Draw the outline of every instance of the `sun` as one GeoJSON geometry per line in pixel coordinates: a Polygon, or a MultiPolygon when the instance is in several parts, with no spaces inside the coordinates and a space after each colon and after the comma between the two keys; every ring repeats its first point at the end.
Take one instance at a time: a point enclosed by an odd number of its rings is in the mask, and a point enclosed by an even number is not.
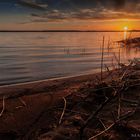
{"type": "Polygon", "coordinates": [[[128,30],[128,26],[124,26],[124,31],[127,31],[128,30]]]}

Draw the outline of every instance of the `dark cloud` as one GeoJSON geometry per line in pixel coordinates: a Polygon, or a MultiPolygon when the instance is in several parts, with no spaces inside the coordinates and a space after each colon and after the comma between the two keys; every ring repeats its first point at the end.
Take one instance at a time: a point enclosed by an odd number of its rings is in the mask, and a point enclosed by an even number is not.
{"type": "MultiPolygon", "coordinates": [[[[140,0],[35,0],[39,3],[49,4],[48,5],[48,11],[50,11],[56,9],[63,12],[77,12],[79,16],[79,14],[81,14],[81,18],[85,16],[86,13],[78,12],[85,9],[89,9],[90,13],[88,11],[86,16],[92,17],[93,12],[94,11],[96,11],[96,13],[94,13],[93,17],[98,17],[98,15],[103,15],[101,14],[106,8],[106,11],[113,10],[111,11],[115,11],[122,12],[122,15],[124,15],[124,12],[133,13],[139,13],[140,11],[140,0]]],[[[106,13],[106,15],[108,14],[110,13],[106,13]]]]}
{"type": "Polygon", "coordinates": [[[134,19],[139,18],[140,20],[140,14],[138,13],[130,13],[123,11],[117,11],[106,9],[98,10],[100,9],[97,8],[93,9],[79,9],[81,10],[67,12],[59,10],[52,10],[42,14],[31,14],[31,17],[32,21],[41,22],[51,21],[55,20],[53,21],[59,20],[57,21],[62,20],[67,20],[74,19],[83,20],[87,19],[86,20],[90,19],[95,20],[105,20],[120,19],[129,18],[134,19]]]}
{"type": "Polygon", "coordinates": [[[119,9],[124,7],[126,3],[126,0],[99,0],[100,4],[103,5],[103,6],[108,8],[119,9]]]}
{"type": "Polygon", "coordinates": [[[32,20],[37,21],[52,21],[60,20],[79,19],[83,20],[86,19],[103,20],[122,19],[126,18],[137,19],[135,18],[140,19],[140,13],[139,15],[140,9],[140,4],[139,0],[96,0],[63,0],[59,1],[53,0],[43,0],[39,2],[46,3],[48,4],[48,10],[42,14],[32,15],[31,14],[32,20]]]}
{"type": "Polygon", "coordinates": [[[51,8],[67,9],[72,9],[76,7],[79,8],[92,8],[96,7],[101,6],[108,8],[117,8],[115,9],[119,8],[117,9],[123,8],[129,3],[134,4],[132,5],[136,4],[135,5],[139,3],[140,1],[138,0],[35,0],[39,3],[43,3],[45,4],[47,3],[50,7],[51,8]]]}
{"type": "Polygon", "coordinates": [[[130,18],[140,18],[140,0],[12,0],[12,3],[11,0],[1,0],[0,3],[8,3],[17,4],[22,7],[25,7],[25,10],[29,9],[33,9],[32,12],[34,14],[30,14],[31,20],[38,21],[48,21],[59,20],[78,19],[94,19],[98,20],[103,19],[111,19],[130,18]],[[37,9],[36,10],[36,11],[33,10],[37,9]],[[43,11],[40,10],[44,9],[43,10],[43,11]]]}
{"type": "Polygon", "coordinates": [[[23,6],[36,9],[41,10],[46,10],[47,8],[47,4],[40,4],[35,1],[29,0],[19,0],[17,3],[23,6]]]}
{"type": "MultiPolygon", "coordinates": [[[[32,4],[33,6],[42,7],[44,3],[44,5],[49,5],[49,9],[57,8],[60,9],[67,9],[84,8],[93,8],[101,6],[104,7],[113,9],[114,8],[118,9],[125,8],[125,6],[129,4],[136,5],[140,3],[140,0],[1,0],[0,3],[19,3],[23,4],[23,2],[26,6],[26,4],[32,8],[32,4]]],[[[134,8],[136,7],[131,7],[134,8]]]]}

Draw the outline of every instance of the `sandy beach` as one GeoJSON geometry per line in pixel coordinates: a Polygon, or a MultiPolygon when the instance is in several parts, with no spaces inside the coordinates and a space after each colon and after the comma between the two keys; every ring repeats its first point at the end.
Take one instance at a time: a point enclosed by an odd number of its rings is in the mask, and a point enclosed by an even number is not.
{"type": "MultiPolygon", "coordinates": [[[[117,70],[106,72],[104,72],[102,81],[101,83],[100,77],[101,77],[100,73],[59,79],[45,81],[41,81],[22,84],[7,86],[0,87],[0,99],[1,97],[0,106],[1,111],[0,122],[1,125],[0,130],[0,139],[12,140],[13,139],[25,139],[54,140],[64,140],[71,139],[75,140],[80,139],[79,133],[81,128],[88,116],[98,109],[98,107],[104,103],[105,97],[111,98],[112,94],[112,89],[108,89],[106,90],[104,88],[116,81],[123,75],[126,69],[122,68],[117,70]],[[96,90],[102,88],[104,89],[104,90],[96,90]],[[67,106],[63,111],[65,105],[67,106]],[[64,113],[62,117],[62,112],[64,113]]],[[[107,125],[111,124],[112,120],[111,111],[114,112],[115,118],[117,115],[117,102],[115,97],[101,112],[98,117],[107,125]]],[[[129,88],[123,91],[124,95],[127,99],[134,100],[134,103],[128,106],[123,102],[124,106],[122,109],[122,114],[125,112],[132,111],[131,105],[134,106],[139,98],[139,86],[133,86],[136,88],[129,88]]],[[[89,126],[84,130],[84,134],[83,139],[87,140],[92,136],[104,129],[101,122],[100,124],[97,118],[93,122],[93,126],[91,121],[89,126]]],[[[122,122],[121,127],[126,127],[127,131],[131,132],[131,128],[135,133],[139,134],[140,123],[139,122],[139,110],[136,114],[132,119],[132,121],[128,122],[128,128],[122,122]]],[[[106,137],[109,138],[113,137],[112,140],[118,140],[124,138],[132,138],[132,135],[120,134],[119,126],[118,129],[114,128],[107,133],[103,133],[102,138],[106,137]]],[[[139,79],[139,70],[136,71],[134,68],[130,67],[126,74],[130,74],[133,70],[137,74],[136,80],[139,79]]],[[[116,123],[116,128],[118,125],[116,123]]]]}

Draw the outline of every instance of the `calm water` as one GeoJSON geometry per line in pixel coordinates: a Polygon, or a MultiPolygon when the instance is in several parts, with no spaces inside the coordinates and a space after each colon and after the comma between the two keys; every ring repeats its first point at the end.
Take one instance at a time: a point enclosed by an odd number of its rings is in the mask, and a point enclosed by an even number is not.
{"type": "MultiPolygon", "coordinates": [[[[107,66],[111,66],[112,64],[117,62],[114,57],[114,53],[117,57],[120,49],[121,55],[121,62],[128,62],[129,59],[136,57],[140,57],[140,49],[127,49],[123,48],[119,49],[119,46],[116,45],[115,41],[125,38],[123,33],[105,33],[99,32],[101,33],[90,32],[84,33],[74,32],[70,33],[66,32],[58,33],[53,32],[51,33],[0,33],[0,85],[10,84],[31,81],[41,80],[62,77],[66,76],[70,76],[82,74],[86,74],[92,72],[99,71],[101,63],[101,47],[103,35],[105,36],[105,40],[104,62],[107,66]],[[109,39],[111,44],[108,48],[108,41],[109,39]]],[[[139,36],[140,33],[133,33],[132,36],[139,36]]]]}

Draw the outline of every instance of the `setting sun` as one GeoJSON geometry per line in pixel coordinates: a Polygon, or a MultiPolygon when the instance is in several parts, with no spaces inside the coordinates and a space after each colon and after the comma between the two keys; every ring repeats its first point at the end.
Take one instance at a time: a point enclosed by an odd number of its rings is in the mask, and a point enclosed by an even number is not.
{"type": "Polygon", "coordinates": [[[126,27],[125,25],[124,30],[127,31],[128,29],[127,25],[126,27]]]}

